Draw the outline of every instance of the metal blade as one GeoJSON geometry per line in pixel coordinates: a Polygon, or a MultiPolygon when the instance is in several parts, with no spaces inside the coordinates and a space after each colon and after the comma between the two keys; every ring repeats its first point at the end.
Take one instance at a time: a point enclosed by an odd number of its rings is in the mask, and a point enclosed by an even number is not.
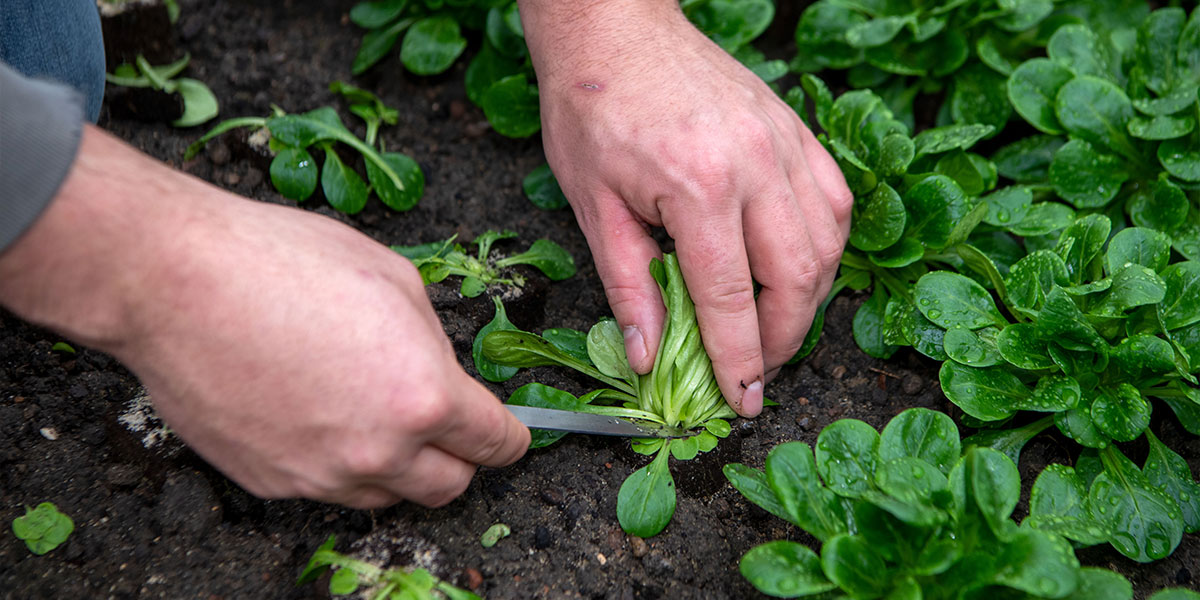
{"type": "Polygon", "coordinates": [[[689,432],[675,428],[669,428],[651,424],[641,425],[627,419],[587,413],[516,405],[505,405],[526,427],[546,430],[628,437],[661,437],[666,438],[687,436],[689,432]]]}

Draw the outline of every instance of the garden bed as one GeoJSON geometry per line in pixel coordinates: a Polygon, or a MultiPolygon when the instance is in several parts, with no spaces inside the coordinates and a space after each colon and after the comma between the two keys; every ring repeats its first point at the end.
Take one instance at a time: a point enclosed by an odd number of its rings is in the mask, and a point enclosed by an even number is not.
{"type": "MultiPolygon", "coordinates": [[[[358,511],[305,501],[261,501],[242,491],[169,436],[147,436],[141,386],[113,359],[82,347],[74,354],[51,349],[60,337],[0,312],[0,515],[7,524],[27,506],[50,500],[75,520],[76,530],[62,548],[35,557],[12,535],[0,536],[0,588],[6,597],[304,598],[328,595],[323,585],[293,586],[311,553],[332,533],[340,550],[367,555],[394,566],[422,566],[450,582],[490,598],[742,598],[758,594],[737,572],[737,561],[752,546],[775,539],[814,540],[802,532],[749,503],[726,482],[719,469],[731,461],[760,466],[768,450],[784,440],[814,442],[820,429],[838,418],[857,418],[879,428],[905,408],[920,406],[961,415],[938,389],[937,364],[906,348],[886,362],[860,352],[850,334],[850,319],[866,294],[840,296],[830,307],[820,344],[801,364],[786,368],[766,393],[780,404],[753,421],[736,420],[731,435],[717,450],[676,468],[680,505],[665,532],[647,541],[625,535],[616,521],[617,490],[627,475],[647,462],[623,440],[573,435],[504,469],[482,469],[465,495],[442,509],[430,510],[407,504],[383,510],[358,511]],[[511,526],[512,535],[485,549],[479,536],[497,521],[511,526]]],[[[458,236],[467,240],[488,229],[512,229],[521,235],[510,249],[546,236],[570,251],[580,269],[573,278],[551,284],[531,270],[526,296],[508,304],[510,320],[526,332],[561,326],[584,330],[609,311],[586,244],[569,210],[543,211],[532,208],[521,189],[522,177],[544,162],[540,141],[507,139],[490,131],[483,113],[468,101],[462,82],[463,60],[442,77],[420,78],[402,70],[393,54],[380,66],[353,80],[349,71],[362,31],[347,22],[348,2],[183,2],[176,44],[192,56],[187,76],[206,82],[220,99],[222,118],[269,114],[271,103],[297,113],[324,105],[345,106],[327,88],[332,80],[347,80],[374,92],[399,111],[399,124],[380,133],[387,146],[417,159],[426,176],[426,194],[415,209],[397,214],[374,200],[352,218],[333,211],[318,194],[301,206],[345,222],[384,244],[413,245],[458,236]]],[[[234,136],[225,136],[185,163],[183,150],[204,131],[124,119],[106,109],[99,124],[145,152],[214,184],[260,201],[288,203],[271,187],[265,165],[244,154],[234,136]]],[[[1082,563],[1114,569],[1129,578],[1139,599],[1165,586],[1200,587],[1200,537],[1187,534],[1172,556],[1154,563],[1135,564],[1105,544],[1079,551],[1082,563]]],[[[461,363],[472,373],[471,341],[493,314],[489,300],[459,298],[455,281],[427,288],[461,363]]],[[[1023,498],[1044,464],[1069,461],[1077,450],[1056,435],[1035,437],[1022,455],[1023,498]]],[[[534,380],[580,394],[589,382],[558,369],[522,370],[505,384],[487,384],[500,398],[534,380]]],[[[1200,441],[1157,412],[1152,428],[1200,474],[1200,441]]],[[[797,14],[784,10],[761,47],[784,58],[797,14]]],[[[1139,465],[1146,451],[1133,443],[1126,450],[1139,465]]],[[[352,407],[353,398],[328,399],[352,407]]]]}

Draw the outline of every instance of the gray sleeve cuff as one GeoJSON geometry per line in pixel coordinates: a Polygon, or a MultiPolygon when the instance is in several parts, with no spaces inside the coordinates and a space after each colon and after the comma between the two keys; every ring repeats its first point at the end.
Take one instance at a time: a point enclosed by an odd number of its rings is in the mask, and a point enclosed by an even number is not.
{"type": "Polygon", "coordinates": [[[54,197],[72,165],[81,139],[83,123],[82,99],[72,88],[50,82],[26,78],[0,61],[0,252],[10,245],[33,223],[54,197]]]}

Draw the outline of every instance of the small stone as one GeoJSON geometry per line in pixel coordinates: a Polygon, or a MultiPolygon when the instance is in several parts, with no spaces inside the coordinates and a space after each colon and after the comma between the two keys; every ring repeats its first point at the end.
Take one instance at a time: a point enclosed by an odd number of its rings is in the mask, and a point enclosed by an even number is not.
{"type": "Polygon", "coordinates": [[[841,380],[847,372],[847,368],[843,365],[837,365],[832,368],[830,373],[832,378],[836,380],[841,380]]]}
{"type": "Polygon", "coordinates": [[[207,153],[210,161],[215,165],[225,165],[230,161],[231,155],[230,150],[226,144],[220,141],[214,141],[207,146],[207,153]]]}
{"type": "Polygon", "coordinates": [[[51,441],[55,441],[58,439],[59,435],[56,429],[51,427],[46,427],[39,429],[39,433],[46,439],[51,441]]]}
{"type": "Polygon", "coordinates": [[[248,187],[253,188],[258,186],[264,181],[264,176],[261,170],[260,170],[251,166],[243,179],[243,183],[248,187]]]}
{"type": "Polygon", "coordinates": [[[224,180],[226,184],[232,186],[237,185],[241,181],[241,177],[237,173],[231,172],[227,172],[225,175],[224,180]]]}
{"type": "Polygon", "coordinates": [[[546,488],[540,491],[539,496],[545,503],[554,506],[561,506],[564,500],[561,490],[560,492],[557,488],[546,488]]]}
{"type": "Polygon", "coordinates": [[[637,558],[641,558],[647,555],[650,550],[649,544],[642,538],[637,536],[629,535],[627,538],[630,545],[632,554],[637,558]]]}
{"type": "Polygon", "coordinates": [[[603,566],[607,563],[607,559],[605,555],[602,553],[597,553],[596,557],[599,564],[603,566]]]}
{"type": "Polygon", "coordinates": [[[902,391],[908,395],[915,395],[921,391],[923,384],[923,382],[920,376],[914,374],[910,374],[903,379],[902,384],[902,391]]]}
{"type": "Polygon", "coordinates": [[[801,415],[796,418],[796,422],[798,426],[802,429],[806,430],[810,427],[811,423],[811,415],[801,415]]]}
{"type": "Polygon", "coordinates": [[[841,405],[837,406],[830,407],[827,411],[828,416],[836,418],[841,415],[845,412],[845,408],[841,405]]]}
{"type": "Polygon", "coordinates": [[[535,528],[533,544],[536,549],[546,549],[553,545],[553,536],[549,529],[544,526],[539,526],[535,528]]]}
{"type": "Polygon", "coordinates": [[[449,104],[449,116],[454,120],[460,119],[466,115],[468,108],[465,102],[458,100],[452,100],[449,104]]]}
{"type": "Polygon", "coordinates": [[[483,583],[483,576],[480,571],[474,568],[466,568],[465,571],[466,581],[466,585],[468,589],[473,591],[478,589],[483,583]]]}
{"type": "Polygon", "coordinates": [[[799,397],[797,400],[797,404],[801,406],[807,406],[810,402],[810,400],[806,397],[799,397]]]}

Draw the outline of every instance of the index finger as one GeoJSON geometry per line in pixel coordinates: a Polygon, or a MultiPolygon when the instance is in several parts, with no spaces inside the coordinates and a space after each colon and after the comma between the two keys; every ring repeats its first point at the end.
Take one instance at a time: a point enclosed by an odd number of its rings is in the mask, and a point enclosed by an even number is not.
{"type": "Polygon", "coordinates": [[[714,374],[724,397],[734,411],[745,417],[757,416],[762,410],[764,364],[752,278],[743,233],[740,209],[726,204],[734,210],[724,210],[712,215],[692,210],[667,229],[675,238],[680,267],[695,307],[702,340],[713,364],[714,374]]]}

